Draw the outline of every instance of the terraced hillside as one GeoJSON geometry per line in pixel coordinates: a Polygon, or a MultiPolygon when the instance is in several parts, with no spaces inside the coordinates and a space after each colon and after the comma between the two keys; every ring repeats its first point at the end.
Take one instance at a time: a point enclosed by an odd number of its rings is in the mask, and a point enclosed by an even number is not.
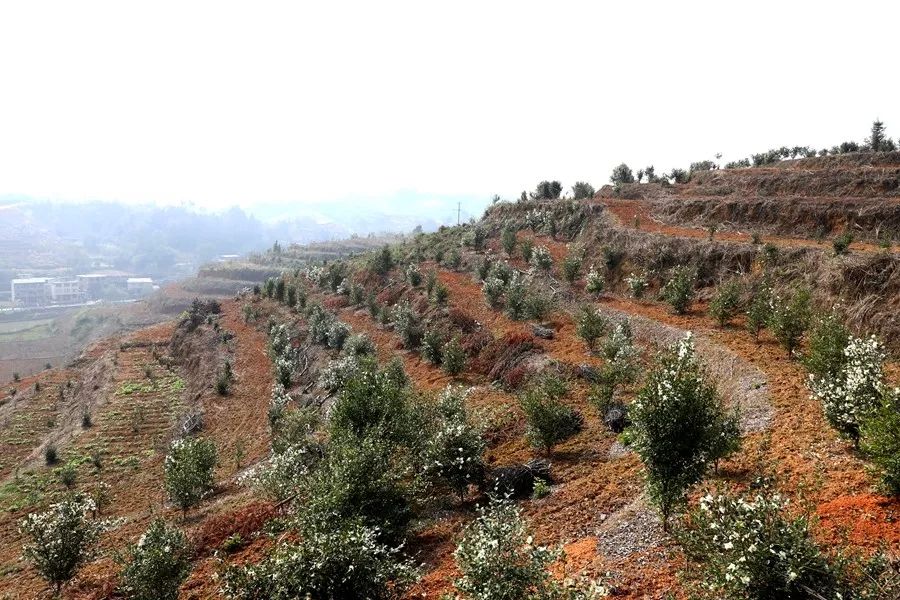
{"type": "MultiPolygon", "coordinates": [[[[67,370],[52,370],[13,385],[3,407],[2,580],[0,591],[19,597],[40,597],[48,588],[19,554],[18,520],[71,492],[60,480],[60,465],[76,465],[75,490],[87,493],[106,483],[110,500],[103,514],[123,518],[101,541],[107,551],[135,541],[156,514],[185,530],[191,543],[191,572],[180,589],[183,598],[244,597],[287,597],[277,565],[306,565],[293,548],[320,543],[343,518],[366,526],[391,524],[391,543],[416,564],[417,576],[404,587],[396,580],[371,597],[437,598],[459,590],[463,569],[454,553],[492,489],[511,494],[537,544],[563,548],[565,556],[549,566],[554,579],[583,574],[604,584],[594,595],[556,597],[689,598],[708,568],[686,552],[677,516],[673,528],[663,528],[654,496],[647,491],[642,456],[627,418],[663,351],[690,336],[705,379],[728,412],[735,415],[740,448],[722,455],[686,493],[690,508],[710,489],[737,494],[780,494],[791,501],[784,515],[811,517],[811,539],[825,556],[900,552],[900,500],[883,489],[869,456],[836,433],[808,386],[813,325],[788,352],[780,328],[768,321],[752,332],[752,302],[765,290],[764,313],[775,313],[801,289],[809,289],[815,314],[836,313],[854,336],[877,335],[892,350],[898,349],[896,204],[900,191],[900,152],[790,160],[770,167],[702,171],[683,184],[624,184],[583,200],[536,200],[492,205],[480,222],[419,236],[365,255],[287,271],[221,304],[221,312],[198,303],[186,319],[97,344],[67,370]],[[185,436],[210,438],[218,451],[214,490],[196,507],[181,515],[163,493],[163,461],[172,440],[185,436]],[[468,388],[463,401],[468,420],[483,445],[463,486],[453,486],[422,459],[440,440],[442,406],[434,397],[454,385],[468,388]],[[536,447],[528,400],[532,393],[552,397],[574,424],[547,448],[536,447]],[[375,482],[368,488],[350,474],[358,452],[383,468],[363,470],[375,482]],[[357,430],[370,427],[393,445],[374,458],[364,453],[374,442],[357,430]],[[293,449],[307,457],[289,477],[274,469],[293,449]],[[666,301],[680,273],[688,284],[686,307],[666,301]],[[609,381],[623,351],[629,353],[630,376],[609,381]],[[235,373],[223,396],[214,389],[227,360],[235,373]],[[735,282],[732,311],[722,319],[722,288],[735,282]],[[383,518],[382,495],[405,511],[383,518]],[[58,450],[58,464],[47,466],[44,452],[51,443],[58,450]],[[392,429],[397,414],[416,426],[392,429]]],[[[87,564],[64,590],[65,597],[103,598],[117,595],[118,567],[107,555],[87,564]]],[[[897,363],[888,355],[885,386],[896,385],[897,363]]],[[[896,598],[889,574],[881,572],[882,598],[896,598]]],[[[339,563],[333,548],[317,565],[339,563]]]]}

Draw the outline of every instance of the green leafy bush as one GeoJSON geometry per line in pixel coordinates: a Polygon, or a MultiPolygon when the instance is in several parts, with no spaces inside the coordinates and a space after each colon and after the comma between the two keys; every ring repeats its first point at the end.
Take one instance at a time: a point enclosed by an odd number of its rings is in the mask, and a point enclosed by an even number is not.
{"type": "Polygon", "coordinates": [[[624,280],[629,290],[631,296],[636,299],[642,299],[649,285],[648,279],[646,273],[643,272],[639,273],[630,273],[624,280]]]}
{"type": "Polygon", "coordinates": [[[592,294],[597,295],[601,294],[605,287],[605,281],[602,274],[592,265],[586,277],[586,291],[592,294]]]}
{"type": "Polygon", "coordinates": [[[506,313],[511,319],[518,320],[522,319],[525,315],[526,300],[528,295],[528,284],[527,280],[515,271],[507,284],[505,293],[506,299],[506,313]]]}
{"type": "Polygon", "coordinates": [[[549,249],[545,246],[541,245],[533,248],[529,262],[533,266],[544,271],[548,271],[552,268],[553,260],[549,249]]]}
{"type": "Polygon", "coordinates": [[[853,241],[853,235],[849,232],[846,231],[832,241],[832,245],[835,256],[840,256],[848,254],[850,246],[853,241]]]}
{"type": "Polygon", "coordinates": [[[364,600],[392,600],[400,598],[403,592],[416,577],[416,571],[411,562],[403,557],[400,548],[392,547],[379,540],[378,530],[357,520],[334,520],[332,515],[327,514],[305,523],[300,532],[301,542],[281,543],[257,565],[226,566],[222,575],[222,592],[226,597],[241,600],[256,600],[263,598],[274,600],[294,600],[298,598],[364,600]]]}
{"type": "Polygon", "coordinates": [[[433,289],[432,296],[435,305],[440,306],[446,305],[449,295],[449,290],[443,283],[439,282],[435,284],[433,289]]]}
{"type": "Polygon", "coordinates": [[[176,528],[167,526],[164,520],[158,518],[153,521],[137,543],[129,548],[129,558],[122,572],[122,590],[128,598],[135,600],[176,600],[182,583],[189,573],[191,556],[186,537],[183,532],[176,528]]]}
{"type": "Polygon", "coordinates": [[[598,310],[589,305],[583,305],[578,314],[576,322],[576,334],[585,341],[589,350],[593,351],[597,340],[603,336],[608,328],[609,322],[607,318],[598,310]]]}
{"type": "Polygon", "coordinates": [[[523,313],[525,318],[535,320],[539,320],[544,319],[552,310],[554,305],[553,298],[541,288],[536,289],[532,288],[526,294],[524,300],[523,313]]]}
{"type": "Polygon", "coordinates": [[[813,540],[807,517],[790,518],[786,511],[787,502],[777,494],[758,495],[750,500],[723,494],[706,494],[700,501],[699,507],[692,511],[679,538],[702,584],[705,597],[719,599],[766,600],[774,598],[784,598],[813,600],[823,598],[858,598],[853,587],[846,584],[842,566],[831,561],[813,540]]]}
{"type": "Polygon", "coordinates": [[[540,387],[533,387],[520,395],[519,402],[525,415],[527,424],[526,431],[526,436],[533,447],[550,454],[554,446],[578,433],[583,425],[583,418],[578,412],[563,403],[540,387]]]}
{"type": "Polygon", "coordinates": [[[482,455],[486,446],[480,432],[470,421],[465,406],[466,391],[460,388],[448,387],[440,396],[437,408],[438,420],[435,432],[429,438],[425,446],[422,461],[429,476],[445,481],[461,498],[470,484],[481,484],[485,469],[482,455]]]}
{"type": "Polygon", "coordinates": [[[582,258],[578,255],[573,253],[569,253],[564,260],[562,264],[562,273],[565,280],[571,284],[577,280],[582,266],[582,258]]]}
{"type": "Polygon", "coordinates": [[[516,235],[516,230],[510,226],[503,227],[501,234],[501,244],[508,257],[512,257],[515,251],[517,242],[516,235]]]}
{"type": "Polygon", "coordinates": [[[804,364],[809,372],[816,377],[835,376],[842,370],[846,362],[844,351],[850,340],[850,334],[837,311],[833,310],[828,313],[819,316],[815,321],[809,335],[808,351],[804,359],[804,364]]]}
{"type": "Polygon", "coordinates": [[[505,289],[505,285],[503,281],[496,277],[489,277],[482,283],[482,290],[486,300],[492,308],[496,308],[500,305],[502,296],[505,289]]]}
{"type": "Polygon", "coordinates": [[[582,182],[578,181],[572,188],[573,196],[574,200],[589,199],[595,195],[595,190],[593,186],[586,182],[582,182]]]}
{"type": "Polygon", "coordinates": [[[295,443],[270,457],[267,461],[255,467],[240,478],[241,484],[250,486],[266,497],[276,502],[282,501],[292,497],[298,493],[306,478],[319,463],[323,454],[322,446],[309,435],[306,443],[295,443]]]}
{"type": "Polygon", "coordinates": [[[791,357],[808,327],[811,316],[810,299],[810,291],[804,287],[795,290],[787,297],[775,294],[772,298],[767,325],[777,340],[787,352],[791,357]]]}
{"type": "Polygon", "coordinates": [[[531,262],[534,249],[534,242],[530,239],[522,239],[519,244],[522,258],[525,262],[530,264],[531,262]]]}
{"type": "Polygon", "coordinates": [[[398,333],[405,348],[410,349],[417,347],[421,341],[422,331],[418,316],[414,312],[408,300],[404,300],[395,306],[393,320],[395,328],[398,333]]]}
{"type": "Polygon", "coordinates": [[[29,514],[19,525],[19,532],[26,540],[23,547],[23,557],[33,565],[40,575],[54,587],[57,597],[64,584],[74,577],[78,569],[96,556],[97,544],[102,533],[111,526],[111,522],[92,519],[89,515],[97,510],[92,498],[87,498],[72,498],[53,505],[45,512],[29,514]]]}
{"type": "Polygon", "coordinates": [[[213,488],[213,470],[217,461],[216,448],[212,441],[201,438],[182,438],[172,442],[164,463],[164,482],[166,491],[171,501],[185,512],[211,493],[213,488]]]}
{"type": "Polygon", "coordinates": [[[716,449],[725,447],[717,438],[726,429],[722,426],[727,417],[713,385],[707,383],[697,360],[692,337],[688,335],[659,356],[644,385],[631,405],[630,412],[635,437],[633,445],[643,460],[650,498],[660,508],[665,526],[675,507],[684,501],[687,490],[702,479],[712,461],[717,458],[716,449]]]}
{"type": "Polygon", "coordinates": [[[742,288],[740,280],[733,278],[720,284],[717,288],[714,296],[709,305],[709,312],[716,319],[720,326],[725,326],[737,315],[741,307],[741,296],[742,288]]]}
{"type": "Polygon", "coordinates": [[[844,351],[845,363],[836,374],[822,376],[810,375],[809,386],[814,396],[821,401],[825,415],[831,425],[855,444],[859,443],[861,425],[880,405],[885,392],[883,367],[885,356],[883,348],[876,338],[873,336],[865,339],[851,337],[844,351]]]}
{"type": "Polygon", "coordinates": [[[443,360],[442,365],[443,370],[449,375],[454,376],[459,374],[464,370],[466,361],[466,354],[457,337],[454,336],[443,346],[442,351],[443,360]]]}
{"type": "Polygon", "coordinates": [[[440,365],[442,360],[442,347],[445,342],[443,335],[436,330],[432,329],[427,331],[423,337],[421,347],[421,354],[422,358],[433,365],[440,365]]]}
{"type": "Polygon", "coordinates": [[[374,344],[368,336],[363,333],[351,335],[347,338],[343,346],[342,351],[345,355],[358,357],[372,355],[374,354],[376,349],[374,344]]]}
{"type": "Polygon", "coordinates": [[[900,396],[896,389],[885,393],[885,397],[878,407],[872,411],[862,424],[861,430],[862,448],[865,454],[875,466],[881,477],[881,481],[886,492],[895,496],[900,496],[900,396]]]}
{"type": "Polygon", "coordinates": [[[670,304],[675,314],[684,314],[690,306],[694,296],[695,272],[692,268],[683,265],[674,268],[668,281],[663,287],[661,291],[661,296],[663,300],[670,304]]]}
{"type": "Polygon", "coordinates": [[[406,270],[406,277],[410,284],[414,287],[418,287],[422,282],[422,277],[421,272],[417,264],[410,264],[406,270]]]}
{"type": "Polygon", "coordinates": [[[769,319],[772,297],[771,289],[766,282],[762,282],[754,287],[746,313],[746,325],[747,329],[754,337],[758,341],[759,335],[766,325],[769,319]]]}

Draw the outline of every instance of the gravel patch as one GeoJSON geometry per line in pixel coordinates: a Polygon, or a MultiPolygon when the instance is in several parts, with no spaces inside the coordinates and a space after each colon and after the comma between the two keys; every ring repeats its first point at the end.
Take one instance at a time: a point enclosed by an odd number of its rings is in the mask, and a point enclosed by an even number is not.
{"type": "Polygon", "coordinates": [[[597,530],[597,552],[607,560],[615,562],[659,545],[665,537],[658,515],[652,508],[648,506],[642,495],[618,511],[609,516],[597,530]]]}

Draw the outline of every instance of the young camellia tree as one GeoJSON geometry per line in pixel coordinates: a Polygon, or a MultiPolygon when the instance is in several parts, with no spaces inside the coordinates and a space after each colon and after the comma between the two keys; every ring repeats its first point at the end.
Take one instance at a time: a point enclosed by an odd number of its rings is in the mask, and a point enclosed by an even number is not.
{"type": "Polygon", "coordinates": [[[80,498],[75,497],[53,505],[45,512],[29,514],[20,524],[19,531],[26,539],[23,549],[23,555],[52,586],[57,597],[65,584],[74,577],[78,569],[96,556],[96,546],[102,533],[112,526],[113,522],[106,520],[96,520],[89,516],[96,512],[96,505],[90,497],[80,498]]]}
{"type": "Polygon", "coordinates": [[[210,494],[213,488],[213,471],[217,462],[217,454],[215,446],[212,441],[199,438],[183,438],[173,441],[164,463],[164,476],[165,488],[171,501],[186,514],[188,509],[196,505],[204,498],[210,494]]]}
{"type": "Polygon", "coordinates": [[[844,352],[845,362],[836,373],[820,375],[810,374],[809,386],[814,397],[821,401],[825,415],[831,425],[858,447],[860,438],[860,428],[864,420],[880,407],[885,393],[883,364],[886,356],[882,346],[874,336],[868,338],[860,338],[850,337],[844,352]]]}
{"type": "Polygon", "coordinates": [[[692,336],[689,334],[659,356],[645,383],[629,409],[635,435],[634,447],[644,463],[649,494],[653,502],[659,507],[665,529],[675,507],[684,501],[688,489],[702,479],[711,464],[737,448],[736,440],[723,440],[722,437],[737,438],[736,416],[728,414],[719,399],[714,387],[706,381],[696,356],[692,336]]]}
{"type": "Polygon", "coordinates": [[[519,509],[507,500],[493,498],[488,506],[479,507],[477,517],[466,529],[454,555],[462,576],[454,581],[459,596],[446,596],[450,600],[456,599],[477,600],[597,600],[609,596],[609,589],[595,581],[557,582],[548,568],[564,554],[560,550],[534,544],[519,509]]]}
{"type": "Polygon", "coordinates": [[[672,308],[674,314],[684,314],[688,309],[694,297],[694,288],[696,276],[695,271],[689,267],[682,265],[673,269],[671,277],[661,290],[661,296],[672,308]]]}
{"type": "Polygon", "coordinates": [[[811,298],[810,291],[805,287],[794,290],[789,296],[777,295],[772,296],[768,321],[768,326],[774,336],[787,352],[789,357],[793,355],[809,325],[811,317],[810,302],[811,298]]]}
{"type": "Polygon", "coordinates": [[[582,415],[559,400],[560,396],[564,395],[565,391],[557,391],[544,384],[538,386],[534,386],[522,393],[519,399],[520,404],[525,414],[527,423],[526,435],[532,446],[550,455],[555,445],[571,437],[581,430],[583,423],[582,415]]]}
{"type": "Polygon", "coordinates": [[[130,547],[129,552],[130,556],[122,572],[122,590],[129,599],[136,600],[177,600],[180,586],[190,572],[190,554],[186,537],[178,528],[170,527],[161,519],[155,519],[136,544],[130,547]]]}
{"type": "Polygon", "coordinates": [[[423,460],[427,474],[443,481],[462,498],[470,484],[480,484],[483,479],[485,467],[482,455],[485,448],[485,443],[479,431],[470,422],[465,406],[466,390],[458,387],[449,387],[441,394],[437,407],[437,421],[435,433],[429,437],[425,445],[423,460]]]}

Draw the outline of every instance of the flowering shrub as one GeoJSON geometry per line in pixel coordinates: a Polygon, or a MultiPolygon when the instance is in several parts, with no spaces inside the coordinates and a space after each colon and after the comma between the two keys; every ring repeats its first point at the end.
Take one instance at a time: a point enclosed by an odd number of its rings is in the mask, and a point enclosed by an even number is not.
{"type": "Polygon", "coordinates": [[[422,335],[421,328],[418,317],[413,310],[408,300],[404,300],[395,306],[393,319],[395,328],[400,335],[405,348],[410,349],[419,345],[422,335]]]}
{"type": "Polygon", "coordinates": [[[645,272],[639,273],[630,273],[624,280],[632,297],[636,299],[642,299],[649,285],[648,276],[645,272]]]}
{"type": "Polygon", "coordinates": [[[328,347],[339,350],[343,348],[344,343],[351,333],[351,329],[349,325],[336,319],[329,327],[327,333],[327,341],[328,347]]]}
{"type": "Polygon", "coordinates": [[[457,564],[462,574],[454,583],[462,598],[473,600],[596,600],[609,596],[609,590],[597,582],[588,580],[557,582],[547,569],[564,554],[561,550],[535,545],[518,508],[509,501],[493,498],[488,506],[479,507],[477,517],[466,529],[454,555],[457,564]]]}
{"type": "Polygon", "coordinates": [[[501,244],[507,255],[511,257],[514,253],[517,241],[516,236],[516,230],[508,225],[503,228],[501,235],[501,244]]]}
{"type": "Polygon", "coordinates": [[[253,487],[267,497],[277,502],[290,497],[295,494],[303,480],[318,463],[322,456],[322,447],[310,436],[307,443],[298,443],[288,447],[280,453],[274,454],[264,463],[255,467],[240,477],[239,483],[253,487]]]}
{"type": "Polygon", "coordinates": [[[464,404],[468,391],[461,388],[448,387],[441,394],[438,405],[438,421],[436,431],[426,443],[423,454],[423,461],[427,475],[444,480],[461,498],[469,485],[481,483],[484,473],[484,464],[482,456],[485,444],[479,431],[470,423],[464,404]]]}
{"type": "Polygon", "coordinates": [[[64,584],[70,580],[81,566],[93,559],[96,554],[96,545],[102,533],[114,524],[109,521],[94,520],[88,516],[96,511],[95,501],[89,498],[73,498],[53,505],[45,512],[29,514],[20,524],[19,531],[26,539],[23,549],[23,555],[50,584],[54,586],[57,596],[64,584]]]}
{"type": "Polygon", "coordinates": [[[548,271],[551,269],[553,262],[549,249],[545,246],[541,245],[534,248],[529,261],[529,264],[541,270],[548,271]]]}
{"type": "Polygon", "coordinates": [[[592,265],[586,277],[586,291],[593,294],[598,295],[604,290],[605,285],[605,281],[601,273],[592,265]]]}
{"type": "Polygon", "coordinates": [[[713,386],[706,382],[696,356],[692,337],[690,333],[658,357],[656,366],[648,375],[647,380],[630,407],[630,416],[633,423],[634,439],[633,446],[643,460],[650,498],[660,507],[665,527],[675,506],[683,501],[687,490],[702,479],[710,463],[719,457],[717,452],[733,448],[735,444],[724,444],[719,437],[736,431],[736,427],[724,426],[732,420],[725,413],[713,386]]]}
{"type": "Polygon", "coordinates": [[[276,381],[273,385],[268,414],[270,427],[274,433],[277,428],[279,423],[283,416],[285,408],[290,401],[290,397],[287,393],[284,387],[280,382],[276,381]]]}
{"type": "Polygon", "coordinates": [[[601,370],[600,377],[602,383],[610,387],[612,394],[619,385],[632,383],[637,376],[637,366],[638,352],[633,344],[631,328],[628,320],[622,320],[616,324],[601,346],[601,354],[607,360],[601,370]]]}
{"type": "Polygon", "coordinates": [[[257,565],[226,566],[222,575],[222,592],[228,598],[251,600],[267,598],[272,600],[362,598],[374,600],[388,600],[401,597],[403,591],[416,577],[416,571],[410,561],[402,557],[401,548],[388,546],[378,540],[378,529],[366,526],[358,520],[334,520],[333,515],[322,515],[322,517],[304,525],[301,531],[302,543],[281,543],[257,565]]]}
{"type": "Polygon", "coordinates": [[[825,415],[833,427],[857,445],[859,441],[861,422],[878,408],[884,393],[883,366],[885,356],[883,347],[873,335],[864,339],[851,337],[844,351],[845,364],[837,374],[821,376],[810,375],[809,384],[813,397],[821,401],[825,415]]]}
{"type": "Polygon", "coordinates": [[[506,262],[498,261],[493,264],[491,268],[490,277],[492,277],[500,280],[504,287],[512,279],[514,271],[506,262]]]}
{"type": "Polygon", "coordinates": [[[500,300],[504,292],[505,286],[504,282],[496,277],[490,276],[482,283],[482,291],[489,305],[493,308],[497,308],[500,304],[500,300]]]}
{"type": "Polygon", "coordinates": [[[778,495],[758,495],[751,501],[732,496],[706,494],[700,501],[699,507],[690,513],[685,531],[680,534],[681,541],[689,558],[693,560],[702,573],[702,585],[709,597],[720,599],[759,599],[784,598],[813,599],[824,598],[833,599],[858,597],[843,586],[841,568],[832,564],[812,539],[806,517],[791,519],[785,515],[787,502],[778,495]]]}
{"type": "Polygon", "coordinates": [[[333,360],[331,360],[326,367],[321,370],[319,378],[319,385],[324,389],[330,392],[337,392],[343,387],[347,380],[355,376],[360,367],[358,358],[353,355],[349,355],[333,360]]]}
{"type": "Polygon", "coordinates": [[[525,312],[525,306],[528,293],[528,288],[529,280],[524,277],[517,272],[514,271],[506,287],[506,313],[511,319],[518,320],[523,319],[525,312]]]}
{"type": "MultiPolygon", "coordinates": [[[[321,345],[326,345],[328,341],[328,332],[336,319],[333,314],[327,311],[319,305],[313,305],[309,307],[307,319],[308,331],[309,338],[313,343],[321,345]]],[[[278,327],[284,327],[283,325],[278,327]]]]}
{"type": "Polygon", "coordinates": [[[675,314],[684,314],[687,310],[694,296],[695,274],[694,270],[688,266],[681,265],[673,269],[671,276],[661,290],[661,295],[662,299],[669,303],[672,309],[675,314]]]}
{"type": "Polygon", "coordinates": [[[523,311],[525,318],[529,319],[538,320],[544,319],[551,311],[554,305],[553,298],[541,288],[531,288],[525,297],[524,302],[523,311]]]}
{"type": "Polygon", "coordinates": [[[164,463],[164,478],[165,488],[171,501],[185,512],[212,492],[213,486],[213,470],[217,461],[216,448],[212,441],[199,438],[183,438],[173,441],[164,463]]]}
{"type": "Polygon", "coordinates": [[[367,335],[363,333],[350,335],[345,342],[342,350],[345,355],[357,357],[371,355],[375,353],[375,345],[367,335]]]}
{"type": "Polygon", "coordinates": [[[122,590],[128,598],[135,600],[177,600],[180,586],[190,572],[190,553],[186,537],[183,532],[176,528],[167,526],[164,520],[158,518],[153,521],[147,530],[129,550],[130,557],[122,572],[122,590]]]}
{"type": "Polygon", "coordinates": [[[766,327],[769,317],[771,303],[772,291],[767,283],[763,282],[754,289],[746,312],[746,326],[748,330],[758,342],[760,332],[766,327]]]}

